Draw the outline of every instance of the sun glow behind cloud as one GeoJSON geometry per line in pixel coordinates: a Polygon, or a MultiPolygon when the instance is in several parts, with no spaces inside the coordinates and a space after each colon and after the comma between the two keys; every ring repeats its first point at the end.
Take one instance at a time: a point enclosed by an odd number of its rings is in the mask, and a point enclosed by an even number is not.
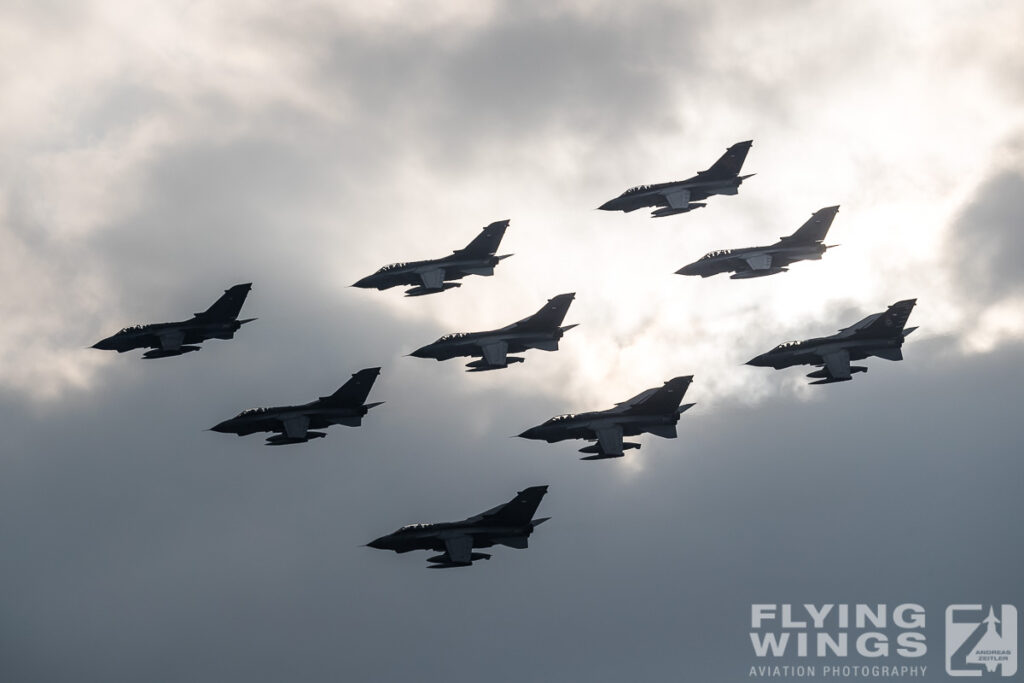
{"type": "MultiPolygon", "coordinates": [[[[722,399],[758,400],[789,381],[739,364],[785,338],[831,332],[901,298],[917,296],[918,338],[959,333],[964,316],[950,300],[951,277],[942,250],[947,229],[1019,131],[1019,116],[996,73],[1013,41],[992,26],[1011,26],[1019,11],[999,4],[966,13],[955,6],[816,3],[803,12],[776,12],[764,6],[707,6],[702,13],[663,14],[664,21],[688,20],[689,51],[656,35],[646,47],[631,42],[630,15],[621,30],[604,25],[614,8],[575,6],[533,17],[536,24],[557,26],[570,15],[587,27],[528,56],[487,52],[523,24],[522,9],[496,12],[493,5],[431,13],[432,31],[398,16],[396,7],[329,10],[310,2],[276,23],[274,3],[252,3],[236,17],[215,8],[97,6],[47,49],[32,83],[14,73],[3,140],[18,140],[19,162],[6,165],[5,229],[23,249],[8,250],[6,317],[11,322],[1,339],[5,384],[55,397],[63,383],[84,387],[101,361],[79,349],[78,339],[109,327],[127,301],[116,271],[90,257],[89,241],[148,201],[144,181],[161,158],[178,148],[263,139],[308,150],[337,148],[336,158],[308,171],[325,188],[267,209],[311,252],[306,267],[337,287],[338,301],[354,296],[422,322],[425,334],[496,327],[532,312],[555,293],[577,291],[563,352],[508,371],[529,377],[536,390],[562,395],[572,409],[604,406],[679,374],[696,374],[692,398],[710,407],[722,399]],[[515,252],[492,279],[471,278],[456,292],[420,300],[343,289],[346,284],[388,262],[438,256],[463,245],[483,224],[504,218],[513,220],[502,252],[515,252]],[[712,249],[767,243],[799,226],[814,209],[842,205],[828,242],[843,244],[819,262],[797,263],[789,274],[745,282],[683,278],[672,271],[712,249]],[[709,164],[729,143],[754,138],[745,170],[756,173],[735,197],[712,197],[706,209],[667,219],[595,212],[593,207],[633,184],[684,177],[709,164]],[[656,84],[659,98],[630,107],[620,93],[596,91],[590,73],[606,74],[609,87],[656,84]],[[469,70],[473,58],[502,67],[515,87],[469,70]],[[40,254],[54,252],[78,265],[70,272],[40,254]],[[115,109],[129,85],[135,109],[115,109]],[[34,242],[42,234],[50,244],[44,252],[34,242]],[[620,61],[599,61],[603,49],[620,61]],[[842,30],[820,32],[825,22],[842,30]]],[[[1005,305],[982,316],[987,332],[968,335],[967,348],[979,351],[1020,335],[1020,309],[1005,305]]],[[[187,287],[185,276],[164,286],[187,287]]]]}

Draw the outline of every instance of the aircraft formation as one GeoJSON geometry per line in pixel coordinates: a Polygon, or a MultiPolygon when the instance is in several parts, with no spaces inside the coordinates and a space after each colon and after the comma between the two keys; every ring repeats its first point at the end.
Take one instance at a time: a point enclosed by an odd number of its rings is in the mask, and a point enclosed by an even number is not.
{"type": "MultiPolygon", "coordinates": [[[[649,388],[611,408],[556,416],[517,435],[522,438],[553,443],[570,439],[591,442],[580,449],[583,461],[622,458],[626,451],[642,445],[623,439],[647,433],[667,439],[676,439],[679,417],[696,404],[682,402],[694,376],[673,376],[660,387],[649,388]]],[[[431,568],[463,567],[491,556],[473,550],[501,545],[524,549],[534,529],[549,518],[532,518],[549,488],[544,485],[526,488],[508,502],[461,521],[408,525],[367,543],[368,547],[403,553],[418,549],[440,552],[427,560],[431,568]]],[[[817,367],[806,376],[816,385],[848,381],[868,367],[851,364],[873,356],[892,361],[903,360],[902,344],[915,327],[905,327],[917,299],[904,299],[831,335],[784,343],[747,361],[746,365],[783,369],[802,364],[817,367]]],[[[371,409],[383,403],[366,402],[381,368],[362,368],[333,393],[302,404],[247,409],[215,425],[208,431],[245,436],[259,432],[270,433],[265,445],[275,446],[299,444],[327,436],[324,430],[334,425],[358,427],[371,409]]],[[[447,334],[407,355],[440,361],[468,357],[467,372],[499,370],[523,361],[528,350],[558,351],[561,338],[578,324],[562,325],[576,293],[553,296],[535,313],[498,329],[447,334]]],[[[200,344],[209,339],[232,340],[238,329],[257,318],[238,319],[252,283],[232,286],[207,309],[184,321],[129,326],[95,344],[91,348],[123,352],[145,348],[144,359],[168,358],[200,350],[200,344]]],[[[444,257],[390,264],[355,282],[352,287],[385,290],[400,285],[409,297],[440,293],[463,285],[458,281],[470,275],[493,276],[497,265],[512,254],[496,255],[510,222],[506,219],[488,224],[467,246],[444,257]]],[[[801,260],[819,260],[832,245],[823,244],[839,209],[838,205],[819,209],[795,232],[770,245],[714,251],[675,272],[682,275],[708,277],[729,271],[731,279],[757,278],[787,272],[790,265],[801,260]]],[[[651,217],[664,217],[703,208],[713,195],[737,195],[742,182],[754,174],[739,175],[753,141],[734,143],[712,166],[687,179],[637,186],[602,204],[599,210],[628,212],[654,206],[651,217]]]]}

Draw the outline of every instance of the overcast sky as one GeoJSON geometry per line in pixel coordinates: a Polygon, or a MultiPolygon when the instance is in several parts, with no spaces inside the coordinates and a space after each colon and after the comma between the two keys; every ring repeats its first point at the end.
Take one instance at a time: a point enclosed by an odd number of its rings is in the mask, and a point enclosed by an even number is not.
{"type": "Polygon", "coordinates": [[[928,668],[942,671],[942,614],[949,603],[1024,603],[1020,541],[1024,373],[1024,91],[1023,8],[1016,2],[565,2],[337,3],[0,2],[0,315],[0,544],[0,681],[571,681],[742,680],[755,663],[748,636],[751,602],[916,602],[928,607],[928,668]],[[551,486],[538,514],[551,517],[523,551],[504,548],[470,569],[425,572],[425,554],[395,555],[358,546],[407,522],[462,519],[539,483],[551,486]],[[602,408],[685,373],[695,375],[676,441],[648,436],[621,461],[579,462],[575,446],[508,438],[557,413],[602,408]],[[902,298],[918,298],[902,364],[876,359],[850,384],[810,388],[799,369],[775,372],[741,363],[782,341],[831,333],[902,298]],[[334,390],[358,368],[383,366],[370,400],[385,401],[359,428],[333,427],[326,438],[286,449],[203,430],[249,406],[305,402],[334,390]],[[502,327],[562,292],[577,292],[562,348],[499,372],[464,374],[462,364],[403,357],[444,333],[502,327]],[[183,319],[238,282],[254,283],[242,314],[260,318],[229,341],[208,341],[201,352],[154,362],[85,348],[127,324],[183,319]],[[386,263],[441,256],[466,244],[486,223],[511,219],[495,277],[465,279],[462,288],[422,299],[347,287],[386,263]],[[746,281],[683,278],[672,273],[709,250],[769,243],[797,228],[815,209],[840,204],[828,241],[842,246],[783,275],[746,281]],[[687,177],[742,139],[753,139],[739,196],[710,198],[705,209],[664,219],[594,210],[630,186],[687,177]]]}

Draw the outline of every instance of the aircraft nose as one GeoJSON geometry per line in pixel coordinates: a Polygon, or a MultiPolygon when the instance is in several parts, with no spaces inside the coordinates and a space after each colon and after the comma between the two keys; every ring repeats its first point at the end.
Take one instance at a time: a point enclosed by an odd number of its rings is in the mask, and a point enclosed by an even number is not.
{"type": "Polygon", "coordinates": [[[386,549],[386,537],[381,537],[374,540],[367,544],[366,543],[367,547],[378,549],[386,549]]]}
{"type": "Polygon", "coordinates": [[[222,433],[230,433],[231,431],[229,426],[230,420],[225,420],[211,428],[209,430],[222,433]]]}
{"type": "Polygon", "coordinates": [[[764,353],[757,356],[746,362],[746,365],[757,366],[766,366],[768,363],[764,353]]]}
{"type": "Polygon", "coordinates": [[[427,358],[431,357],[429,352],[430,352],[431,345],[427,345],[419,348],[407,355],[420,358],[427,358]]]}
{"type": "Polygon", "coordinates": [[[362,278],[350,286],[352,287],[366,288],[370,287],[370,276],[362,278]]]}
{"type": "Polygon", "coordinates": [[[695,275],[695,264],[689,264],[676,271],[676,274],[685,275],[695,275]]]}
{"type": "Polygon", "coordinates": [[[518,435],[518,437],[530,439],[534,439],[539,438],[538,427],[533,427],[524,431],[518,435]]]}
{"type": "Polygon", "coordinates": [[[598,207],[597,206],[598,210],[605,210],[607,211],[614,210],[614,206],[615,200],[613,199],[606,202],[598,207]]]}
{"type": "Polygon", "coordinates": [[[99,341],[90,347],[90,348],[102,350],[111,350],[111,338],[106,338],[99,341]]]}

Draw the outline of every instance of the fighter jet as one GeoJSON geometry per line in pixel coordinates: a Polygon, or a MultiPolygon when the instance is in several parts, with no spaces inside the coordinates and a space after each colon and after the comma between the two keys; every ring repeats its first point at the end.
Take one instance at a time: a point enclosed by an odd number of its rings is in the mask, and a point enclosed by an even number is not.
{"type": "Polygon", "coordinates": [[[472,552],[473,548],[488,548],[498,544],[519,549],[528,548],[528,540],[534,528],[551,518],[533,519],[533,515],[547,491],[548,485],[530,487],[520,492],[510,501],[462,521],[408,525],[368,543],[369,547],[403,553],[415,550],[441,550],[441,554],[428,558],[429,568],[446,568],[470,566],[475,560],[490,559],[491,554],[472,552]]]}
{"type": "Polygon", "coordinates": [[[672,378],[661,387],[649,389],[626,401],[619,403],[609,410],[557,416],[518,435],[523,438],[542,440],[551,443],[567,439],[585,439],[596,443],[580,449],[581,453],[591,454],[580,459],[589,460],[623,457],[625,449],[640,448],[640,444],[622,441],[624,436],[633,436],[648,432],[664,438],[677,438],[676,425],[681,414],[696,404],[680,404],[692,380],[692,375],[672,378]]]}
{"type": "Polygon", "coordinates": [[[465,248],[454,251],[452,255],[436,259],[391,264],[383,267],[373,274],[363,278],[351,286],[382,290],[397,286],[413,286],[405,292],[406,296],[418,296],[435,293],[462,286],[460,282],[449,282],[470,275],[493,276],[495,265],[512,254],[496,256],[496,252],[509,224],[507,220],[492,223],[484,228],[465,248]]]}
{"type": "Polygon", "coordinates": [[[838,211],[838,206],[819,209],[792,235],[780,238],[774,245],[714,251],[705,255],[699,260],[685,266],[675,273],[683,275],[699,275],[704,278],[725,272],[733,272],[729,279],[746,279],[766,276],[788,271],[788,266],[797,261],[809,259],[820,260],[825,251],[838,245],[824,245],[823,241],[838,211]]]}
{"type": "Polygon", "coordinates": [[[184,321],[138,325],[124,328],[117,333],[94,344],[92,348],[104,350],[115,350],[121,353],[138,348],[155,348],[143,354],[144,359],[162,358],[180,355],[201,349],[197,344],[209,339],[231,339],[241,326],[257,318],[238,320],[237,316],[251,288],[251,283],[232,286],[212,305],[204,312],[195,314],[191,319],[184,321]]]}
{"type": "Polygon", "coordinates": [[[272,446],[301,443],[326,436],[324,432],[308,431],[312,429],[324,429],[332,425],[360,426],[362,419],[370,409],[382,403],[364,403],[380,371],[380,367],[361,370],[333,394],[305,404],[249,409],[214,426],[211,431],[245,436],[257,432],[278,432],[266,439],[266,444],[272,446]]]}
{"type": "Polygon", "coordinates": [[[733,145],[709,168],[688,179],[634,187],[600,206],[600,210],[629,212],[646,207],[661,207],[652,212],[652,217],[662,217],[687,212],[707,205],[699,201],[714,195],[736,195],[741,182],[755,174],[738,176],[753,141],[744,141],[733,145]]]}
{"type": "Polygon", "coordinates": [[[796,365],[814,365],[822,367],[806,376],[816,380],[809,384],[825,384],[850,380],[853,373],[867,372],[867,366],[851,366],[851,360],[861,360],[873,356],[895,361],[903,360],[902,348],[905,338],[917,328],[904,328],[917,299],[906,299],[889,306],[886,311],[873,314],[831,336],[782,343],[771,350],[748,361],[748,365],[780,369],[796,365]]]}
{"type": "Polygon", "coordinates": [[[532,348],[548,351],[558,351],[558,342],[566,331],[574,328],[576,324],[560,326],[574,297],[574,293],[559,295],[549,300],[546,305],[533,315],[499,329],[479,332],[448,334],[431,343],[416,350],[409,355],[422,358],[434,358],[439,361],[461,356],[479,357],[466,365],[468,373],[506,368],[510,363],[524,362],[525,358],[506,355],[510,353],[522,353],[532,348]]]}

